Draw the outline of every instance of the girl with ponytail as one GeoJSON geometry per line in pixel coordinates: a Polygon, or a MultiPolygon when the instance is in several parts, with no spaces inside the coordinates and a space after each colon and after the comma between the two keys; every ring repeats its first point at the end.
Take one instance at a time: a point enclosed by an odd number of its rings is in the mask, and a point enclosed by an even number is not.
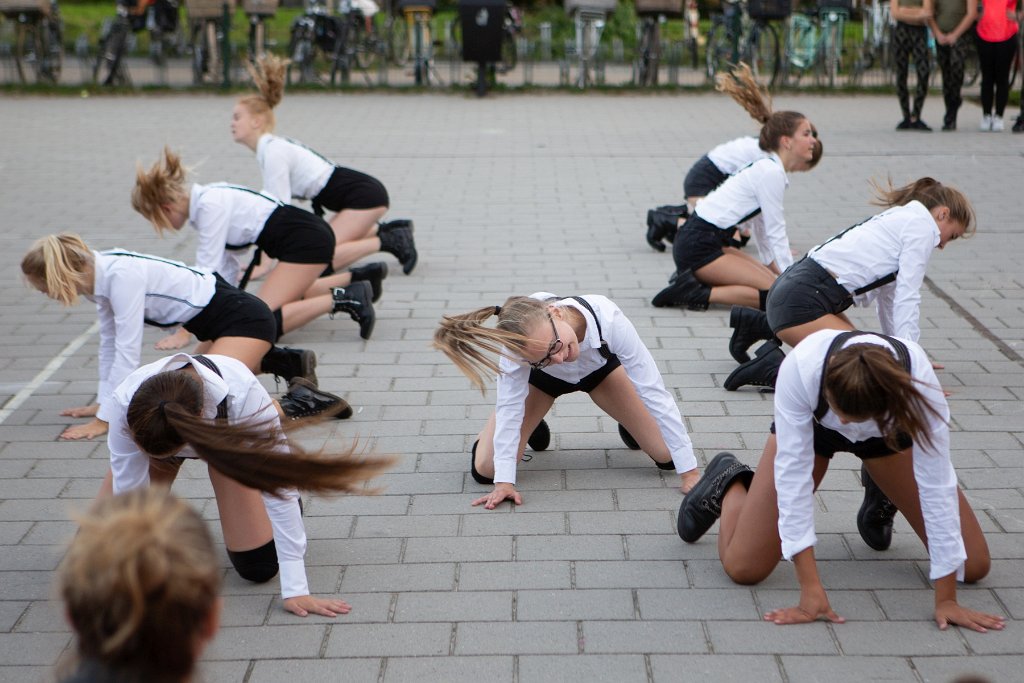
{"type": "MultiPolygon", "coordinates": [[[[970,610],[957,602],[956,581],[977,582],[989,574],[990,556],[979,522],[959,488],[950,457],[949,408],[925,351],[918,344],[872,333],[821,330],[806,337],[782,363],[775,394],[775,419],[756,474],[729,453],[718,454],[708,465],[704,476],[683,500],[678,517],[678,532],[685,542],[694,543],[721,517],[718,547],[723,569],[733,581],[747,586],[768,578],[782,557],[794,563],[801,590],[799,606],[768,611],[763,619],[779,624],[805,623],[824,618],[836,624],[845,621],[831,607],[817,572],[815,558],[814,495],[836,451],[854,453],[927,547],[931,565],[929,575],[935,586],[934,620],[941,630],[953,624],[981,632],[1004,628],[1005,617],[970,610]]],[[[858,527],[873,524],[876,500],[858,514],[858,527]]]]}
{"type": "Polygon", "coordinates": [[[792,263],[783,210],[783,200],[790,172],[809,170],[821,156],[821,144],[810,121],[800,113],[791,111],[773,112],[769,96],[761,90],[747,65],[740,65],[735,76],[726,74],[718,78],[717,88],[728,93],[762,126],[757,145],[766,155],[728,178],[700,202],[679,229],[673,241],[673,256],[677,267],[667,286],[652,299],[655,307],[679,306],[695,310],[706,310],[711,303],[734,304],[763,308],[766,293],[776,276],[792,263]],[[744,254],[732,245],[735,228],[747,221],[757,241],[759,258],[744,254]]]}
{"type": "Polygon", "coordinates": [[[544,418],[558,396],[577,391],[587,392],[601,409],[619,423],[619,434],[629,448],[646,452],[661,470],[674,470],[679,476],[680,490],[687,492],[699,476],[691,443],[675,400],[666,388],[654,360],[632,325],[616,304],[603,296],[591,295],[562,298],[541,291],[528,297],[513,296],[500,306],[490,306],[461,315],[445,316],[434,336],[434,347],[442,351],[483,394],[489,376],[497,375],[496,410],[484,426],[471,450],[470,472],[477,483],[494,486],[492,490],[472,503],[492,510],[506,498],[520,505],[523,499],[515,487],[517,463],[523,459],[527,443],[535,452],[548,448],[551,432],[544,418]],[[484,325],[491,317],[497,317],[496,327],[484,325]]]}
{"type": "Polygon", "coordinates": [[[145,681],[155,683],[182,683],[193,679],[195,663],[218,629],[222,600],[220,595],[222,571],[211,536],[199,513],[162,488],[134,491],[102,500],[78,520],[80,526],[59,569],[57,583],[75,637],[76,655],[61,667],[68,670],[61,683],[84,683],[92,681],[145,681]]]}
{"type": "MultiPolygon", "coordinates": [[[[303,561],[306,545],[298,489],[319,493],[360,492],[364,482],[390,466],[391,459],[356,457],[354,445],[343,452],[308,452],[285,436],[285,427],[300,423],[281,421],[278,407],[255,377],[241,362],[226,356],[193,356],[179,354],[139,368],[114,390],[110,400],[102,406],[100,416],[111,423],[108,439],[114,495],[153,484],[171,485],[184,458],[197,458],[206,462],[216,498],[224,539],[232,563],[243,579],[265,583],[280,571],[284,609],[301,616],[313,613],[329,616],[346,613],[351,609],[344,601],[310,596],[303,561]]],[[[101,490],[101,499],[112,490],[101,490]]]]}
{"type": "MultiPolygon", "coordinates": [[[[341,269],[363,258],[382,251],[395,255],[407,276],[417,263],[412,220],[381,221],[389,206],[388,192],[380,181],[362,172],[339,166],[298,141],[274,135],[275,123],[274,108],[282,101],[287,62],[275,56],[267,56],[248,69],[259,92],[242,97],[233,108],[231,130],[234,141],[255,152],[263,180],[263,190],[285,202],[297,199],[311,200],[314,213],[323,217],[325,209],[334,213],[329,222],[337,241],[331,265],[332,269],[341,269]]],[[[348,275],[343,273],[334,284],[343,286],[348,275]]]]}

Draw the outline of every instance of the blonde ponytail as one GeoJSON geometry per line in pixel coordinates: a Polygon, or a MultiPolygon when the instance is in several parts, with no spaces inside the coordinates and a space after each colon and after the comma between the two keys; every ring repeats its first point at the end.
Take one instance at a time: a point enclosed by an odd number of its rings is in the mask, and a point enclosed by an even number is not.
{"type": "Polygon", "coordinates": [[[164,206],[178,202],[186,193],[187,169],[182,165],[180,157],[166,146],[161,157],[148,171],[137,166],[136,183],[131,196],[132,207],[155,226],[158,232],[173,228],[164,206]]]}
{"type": "Polygon", "coordinates": [[[23,275],[32,282],[34,286],[44,285],[46,295],[67,306],[77,303],[79,292],[84,289],[91,289],[94,267],[93,253],[78,235],[71,233],[45,236],[36,241],[22,259],[21,268],[23,275]]]}

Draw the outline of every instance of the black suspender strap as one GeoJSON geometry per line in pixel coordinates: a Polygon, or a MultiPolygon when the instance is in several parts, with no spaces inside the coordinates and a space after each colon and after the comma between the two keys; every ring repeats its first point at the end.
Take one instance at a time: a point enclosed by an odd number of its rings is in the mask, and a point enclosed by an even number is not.
{"type": "Polygon", "coordinates": [[[571,298],[588,310],[594,319],[601,345],[599,351],[600,355],[608,360],[612,355],[608,347],[607,343],[604,339],[600,322],[593,307],[581,296],[572,296],[571,298]]]}
{"type": "MultiPolygon", "coordinates": [[[[191,357],[196,361],[208,368],[222,378],[224,377],[216,364],[206,356],[200,354],[191,357]]],[[[227,396],[218,404],[216,417],[219,419],[227,419],[227,396]]]]}
{"type": "MultiPolygon", "coordinates": [[[[255,268],[261,261],[262,249],[257,246],[252,258],[243,275],[238,285],[238,288],[244,290],[251,278],[252,273],[255,268]]],[[[269,196],[260,192],[245,187],[226,184],[216,185],[216,187],[235,190],[248,193],[262,198],[277,205],[279,208],[286,205],[283,201],[269,196]]],[[[251,246],[251,243],[242,245],[226,244],[225,249],[232,251],[238,251],[246,249],[251,246]]]]}
{"type": "Polygon", "coordinates": [[[884,334],[853,330],[840,333],[834,338],[828,348],[822,363],[822,372],[820,381],[818,402],[813,414],[814,419],[819,422],[829,410],[829,406],[825,396],[825,382],[829,358],[836,351],[849,339],[856,336],[869,335],[883,339],[891,344],[901,365],[906,369],[908,373],[912,371],[909,351],[905,344],[899,340],[884,334]]]}
{"type": "MultiPolygon", "coordinates": [[[[896,280],[899,271],[897,270],[853,291],[852,295],[857,296],[891,283],[896,280]]],[[[868,222],[873,217],[870,217],[842,231],[811,250],[808,255],[819,250],[826,245],[836,240],[840,239],[852,230],[868,222]]]]}
{"type": "Polygon", "coordinates": [[[255,267],[261,263],[262,247],[257,246],[250,261],[239,282],[238,287],[239,289],[244,290],[250,280],[255,267]]]}

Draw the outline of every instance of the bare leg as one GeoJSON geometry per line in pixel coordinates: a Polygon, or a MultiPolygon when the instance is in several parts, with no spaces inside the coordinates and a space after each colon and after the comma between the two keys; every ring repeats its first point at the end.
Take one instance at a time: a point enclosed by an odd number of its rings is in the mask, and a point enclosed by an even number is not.
{"type": "MultiPolygon", "coordinates": [[[[525,411],[521,431],[519,449],[517,455],[517,462],[522,460],[527,440],[554,403],[554,398],[531,385],[525,403],[525,411]]],[[[494,474],[494,459],[493,441],[496,425],[495,415],[493,413],[478,436],[478,443],[476,451],[475,465],[478,472],[485,477],[492,478],[494,474]]]]}
{"type": "Polygon", "coordinates": [[[620,366],[607,376],[590,394],[593,401],[607,414],[625,427],[641,447],[642,451],[656,461],[666,463],[671,461],[671,455],[654,417],[650,414],[637,393],[624,368],[620,366]]]}
{"type": "Polygon", "coordinates": [[[280,262],[270,273],[260,288],[257,296],[266,303],[271,310],[282,308],[285,304],[300,300],[303,295],[316,280],[326,267],[327,263],[315,264],[304,264],[280,262]]]}
{"type": "Polygon", "coordinates": [[[215,493],[225,544],[229,551],[247,551],[264,546],[273,539],[273,532],[261,494],[256,490],[244,486],[209,467],[209,475],[215,493]]]}
{"type": "MultiPolygon", "coordinates": [[[[920,505],[919,492],[913,473],[912,448],[890,456],[870,459],[864,461],[870,475],[886,495],[892,500],[922,541],[927,545],[923,516],[920,505]]],[[[958,489],[960,522],[967,558],[965,566],[965,582],[975,582],[987,576],[991,565],[989,550],[978,520],[962,492],[958,489]]]]}
{"type": "Polygon", "coordinates": [[[381,248],[381,243],[379,237],[373,236],[368,238],[350,241],[343,243],[339,241],[336,246],[332,266],[337,270],[347,267],[353,263],[372,254],[379,252],[381,248]]]}
{"type": "Polygon", "coordinates": [[[303,298],[308,299],[331,293],[331,289],[338,287],[345,287],[351,283],[351,274],[348,270],[340,273],[335,273],[329,276],[318,278],[305,293],[303,298]]]}
{"type": "Polygon", "coordinates": [[[759,308],[759,290],[768,290],[775,279],[775,274],[762,264],[753,260],[747,255],[732,249],[726,249],[721,257],[695,271],[694,275],[699,281],[712,287],[710,302],[715,303],[749,306],[755,308],[759,308]]]}
{"type": "MultiPolygon", "coordinates": [[[[758,583],[770,575],[781,559],[781,542],[778,530],[778,505],[774,479],[774,461],[777,450],[776,436],[770,434],[748,492],[738,481],[729,488],[723,499],[718,543],[719,555],[725,572],[736,583],[747,585],[758,583]]],[[[813,477],[816,489],[827,469],[828,459],[817,457],[815,461],[813,477]]]]}
{"type": "Polygon", "coordinates": [[[344,242],[356,241],[377,235],[377,224],[386,213],[389,207],[381,206],[370,209],[345,209],[337,213],[330,219],[329,223],[336,236],[336,240],[339,245],[344,242]]]}
{"type": "Polygon", "coordinates": [[[850,330],[855,329],[845,316],[828,314],[813,321],[781,330],[776,335],[787,344],[794,347],[801,341],[814,332],[825,329],[842,330],[850,330]]]}
{"type": "Polygon", "coordinates": [[[217,354],[232,357],[244,363],[250,370],[256,374],[260,372],[262,358],[269,352],[272,346],[270,342],[254,338],[244,337],[223,337],[213,341],[206,353],[217,354]]]}
{"type": "Polygon", "coordinates": [[[282,308],[283,334],[296,330],[315,319],[331,312],[334,304],[332,295],[328,294],[313,298],[309,298],[287,304],[282,308]]]}

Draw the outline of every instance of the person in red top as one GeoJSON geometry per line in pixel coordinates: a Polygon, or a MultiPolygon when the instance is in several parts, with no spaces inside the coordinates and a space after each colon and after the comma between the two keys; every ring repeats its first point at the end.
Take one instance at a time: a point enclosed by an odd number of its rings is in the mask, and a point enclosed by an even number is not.
{"type": "Polygon", "coordinates": [[[977,26],[979,60],[981,71],[981,94],[983,113],[980,129],[984,131],[1001,131],[1005,128],[1003,116],[1009,93],[1009,78],[1010,66],[1016,50],[1018,23],[1016,15],[1016,0],[982,0],[983,8],[982,15],[977,26]]]}

